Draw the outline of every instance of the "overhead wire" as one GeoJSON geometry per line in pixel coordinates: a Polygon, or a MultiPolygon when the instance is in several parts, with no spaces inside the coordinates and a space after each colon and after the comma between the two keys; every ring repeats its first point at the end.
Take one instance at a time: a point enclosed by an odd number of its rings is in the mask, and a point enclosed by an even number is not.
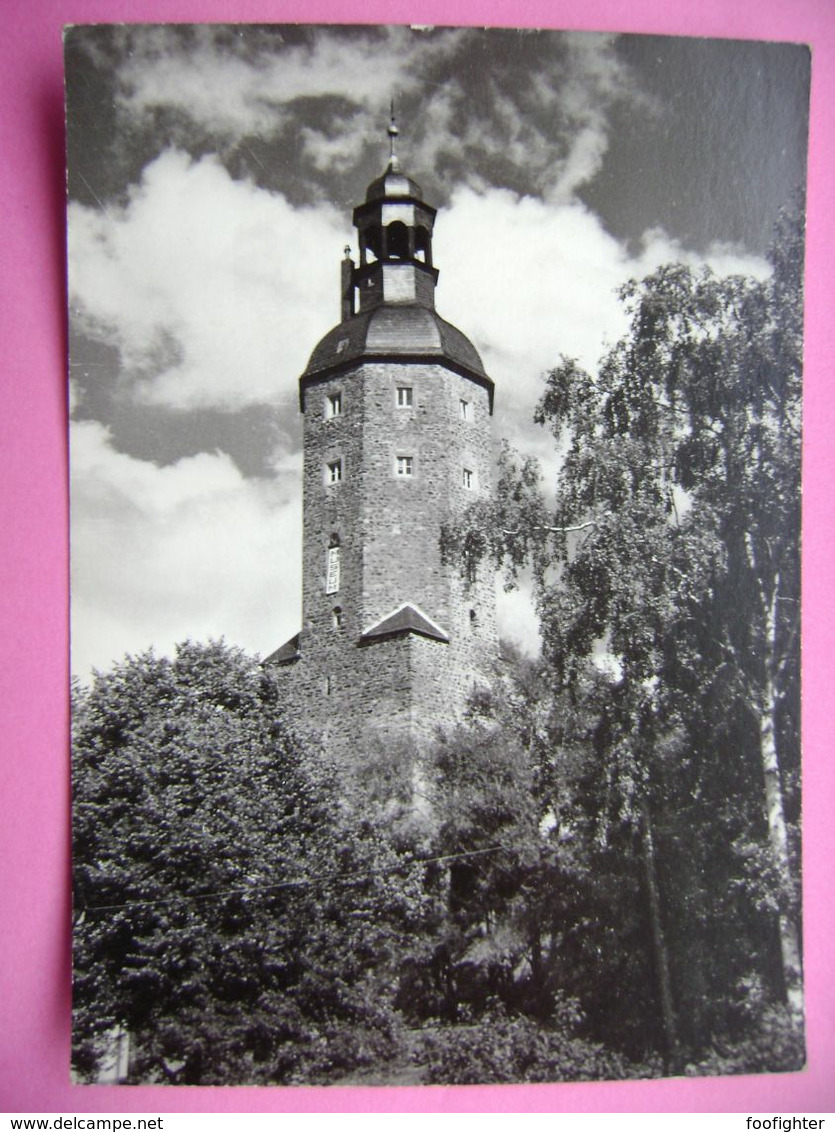
{"type": "Polygon", "coordinates": [[[223,897],[309,886],[320,881],[341,882],[347,886],[357,884],[370,877],[390,875],[417,866],[425,866],[485,855],[507,849],[500,844],[481,849],[429,857],[415,857],[410,860],[400,862],[386,870],[366,870],[359,873],[338,873],[324,872],[305,877],[263,885],[248,885],[199,893],[180,893],[148,900],[131,900],[114,904],[83,904],[77,909],[78,913],[115,911],[137,907],[151,907],[178,901],[199,902],[223,897]]]}

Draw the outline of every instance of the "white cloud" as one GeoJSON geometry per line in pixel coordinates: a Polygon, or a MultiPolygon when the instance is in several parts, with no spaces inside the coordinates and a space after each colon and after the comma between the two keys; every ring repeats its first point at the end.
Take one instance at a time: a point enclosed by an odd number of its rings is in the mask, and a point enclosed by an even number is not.
{"type": "Polygon", "coordinates": [[[469,187],[455,191],[450,206],[439,215],[435,241],[435,260],[441,272],[438,294],[439,312],[471,337],[496,383],[497,431],[516,445],[548,459],[553,471],[553,442],[545,432],[531,427],[533,412],[542,390],[542,375],[566,354],[593,371],[607,345],[613,345],[627,329],[626,317],[616,292],[629,278],[642,278],[662,264],[676,259],[697,266],[707,263],[720,273],[742,272],[762,276],[769,270],[764,261],[721,246],[704,258],[686,250],[657,229],[647,233],[638,256],[630,256],[624,246],[606,231],[597,217],[578,203],[557,204],[496,189],[477,192],[469,187]]]}
{"type": "MultiPolygon", "coordinates": [[[[174,109],[210,133],[234,139],[253,135],[274,136],[287,125],[286,108],[296,99],[336,96],[379,114],[395,91],[401,94],[416,87],[432,60],[451,51],[462,33],[448,31],[439,36],[420,35],[400,27],[338,33],[328,28],[308,28],[309,40],[303,44],[282,44],[280,34],[271,34],[259,43],[258,32],[240,28],[231,37],[228,28],[205,26],[193,28],[189,37],[171,35],[160,29],[129,30],[130,50],[118,73],[122,84],[120,110],[135,119],[161,108],[174,109]]],[[[367,132],[352,127],[341,141],[343,148],[353,139],[358,155],[367,132]]]]}
{"type": "Polygon", "coordinates": [[[641,270],[633,273],[643,276],[669,262],[678,262],[697,269],[707,266],[719,276],[727,276],[737,274],[746,275],[756,279],[766,279],[771,273],[771,266],[765,258],[748,253],[744,249],[730,244],[718,242],[711,245],[703,255],[685,247],[677,240],[672,238],[661,228],[652,228],[643,233],[641,241],[641,252],[635,263],[641,270]]]}
{"type": "Polygon", "coordinates": [[[166,151],[151,164],[123,209],[103,211],[72,204],[69,214],[69,269],[70,301],[85,322],[120,348],[124,379],[132,382],[136,396],[150,403],[181,408],[238,408],[250,403],[293,401],[297,376],[303,371],[312,347],[338,312],[338,265],[350,221],[328,204],[297,211],[282,197],[243,181],[234,181],[214,157],[194,162],[180,152],[166,151]]]}
{"type": "Polygon", "coordinates": [[[268,138],[294,134],[317,171],[345,171],[361,159],[368,141],[377,136],[391,95],[406,103],[417,93],[413,118],[404,122],[410,166],[416,169],[459,168],[462,179],[483,177],[495,155],[552,199],[566,200],[599,171],[609,143],[611,109],[626,102],[637,115],[653,111],[615,47],[616,36],[595,34],[527,33],[533,52],[524,58],[518,49],[518,32],[444,28],[427,34],[396,26],[342,29],[308,27],[304,42],[288,43],[279,30],[207,26],[188,28],[127,28],[122,30],[118,107],[127,125],[147,125],[160,110],[168,113],[169,137],[187,137],[196,129],[214,138],[219,149],[256,136],[268,138]],[[305,102],[321,100],[315,125],[303,118],[305,102]]]}
{"type": "Polygon", "coordinates": [[[71,505],[72,555],[72,670],[84,679],[92,666],[105,668],[126,652],[140,652],[152,645],[160,652],[170,652],[176,642],[188,638],[200,640],[222,636],[244,648],[266,654],[298,630],[300,619],[300,469],[285,459],[276,481],[245,480],[226,454],[199,454],[162,468],[114,451],[106,429],[94,422],[78,422],[71,425],[72,486],[71,505]]]}

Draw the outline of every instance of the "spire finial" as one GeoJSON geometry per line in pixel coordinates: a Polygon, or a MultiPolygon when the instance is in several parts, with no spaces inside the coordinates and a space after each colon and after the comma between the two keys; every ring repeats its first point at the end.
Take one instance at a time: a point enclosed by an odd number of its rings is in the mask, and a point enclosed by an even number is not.
{"type": "Polygon", "coordinates": [[[394,98],[392,96],[390,111],[390,122],[387,131],[390,143],[390,158],[389,165],[391,169],[397,170],[399,165],[398,157],[395,152],[395,140],[399,135],[399,131],[396,122],[394,98]]]}

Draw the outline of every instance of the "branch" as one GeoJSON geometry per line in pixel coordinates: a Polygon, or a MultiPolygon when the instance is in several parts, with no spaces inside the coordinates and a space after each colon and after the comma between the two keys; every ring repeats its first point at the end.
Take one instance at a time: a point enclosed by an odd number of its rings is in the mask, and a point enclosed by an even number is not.
{"type": "MultiPolygon", "coordinates": [[[[578,532],[593,527],[597,525],[598,520],[591,520],[575,526],[555,526],[535,525],[528,529],[531,531],[555,534],[560,533],[571,533],[578,532]]],[[[516,536],[524,533],[520,530],[501,529],[501,533],[508,536],[516,536]]]]}

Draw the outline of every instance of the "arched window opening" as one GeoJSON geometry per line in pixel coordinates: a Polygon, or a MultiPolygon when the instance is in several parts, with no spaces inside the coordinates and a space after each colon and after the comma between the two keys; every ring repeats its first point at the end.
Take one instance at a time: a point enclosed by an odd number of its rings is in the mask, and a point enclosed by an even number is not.
{"type": "Polygon", "coordinates": [[[415,236],[415,258],[431,267],[431,240],[429,232],[425,227],[420,226],[416,229],[415,236]]]}
{"type": "Polygon", "coordinates": [[[406,225],[401,221],[395,221],[386,227],[386,242],[387,258],[392,259],[409,259],[409,234],[406,225]]]}
{"type": "Polygon", "coordinates": [[[469,617],[470,627],[471,631],[475,631],[477,627],[478,621],[477,614],[475,609],[471,608],[469,611],[469,617]]]}
{"type": "Polygon", "coordinates": [[[333,607],[332,616],[333,627],[337,629],[343,628],[344,622],[342,608],[338,605],[333,607]]]}
{"type": "Polygon", "coordinates": [[[382,231],[380,225],[373,225],[366,229],[361,240],[361,244],[365,251],[369,262],[374,262],[383,258],[382,251],[382,231]]]}

